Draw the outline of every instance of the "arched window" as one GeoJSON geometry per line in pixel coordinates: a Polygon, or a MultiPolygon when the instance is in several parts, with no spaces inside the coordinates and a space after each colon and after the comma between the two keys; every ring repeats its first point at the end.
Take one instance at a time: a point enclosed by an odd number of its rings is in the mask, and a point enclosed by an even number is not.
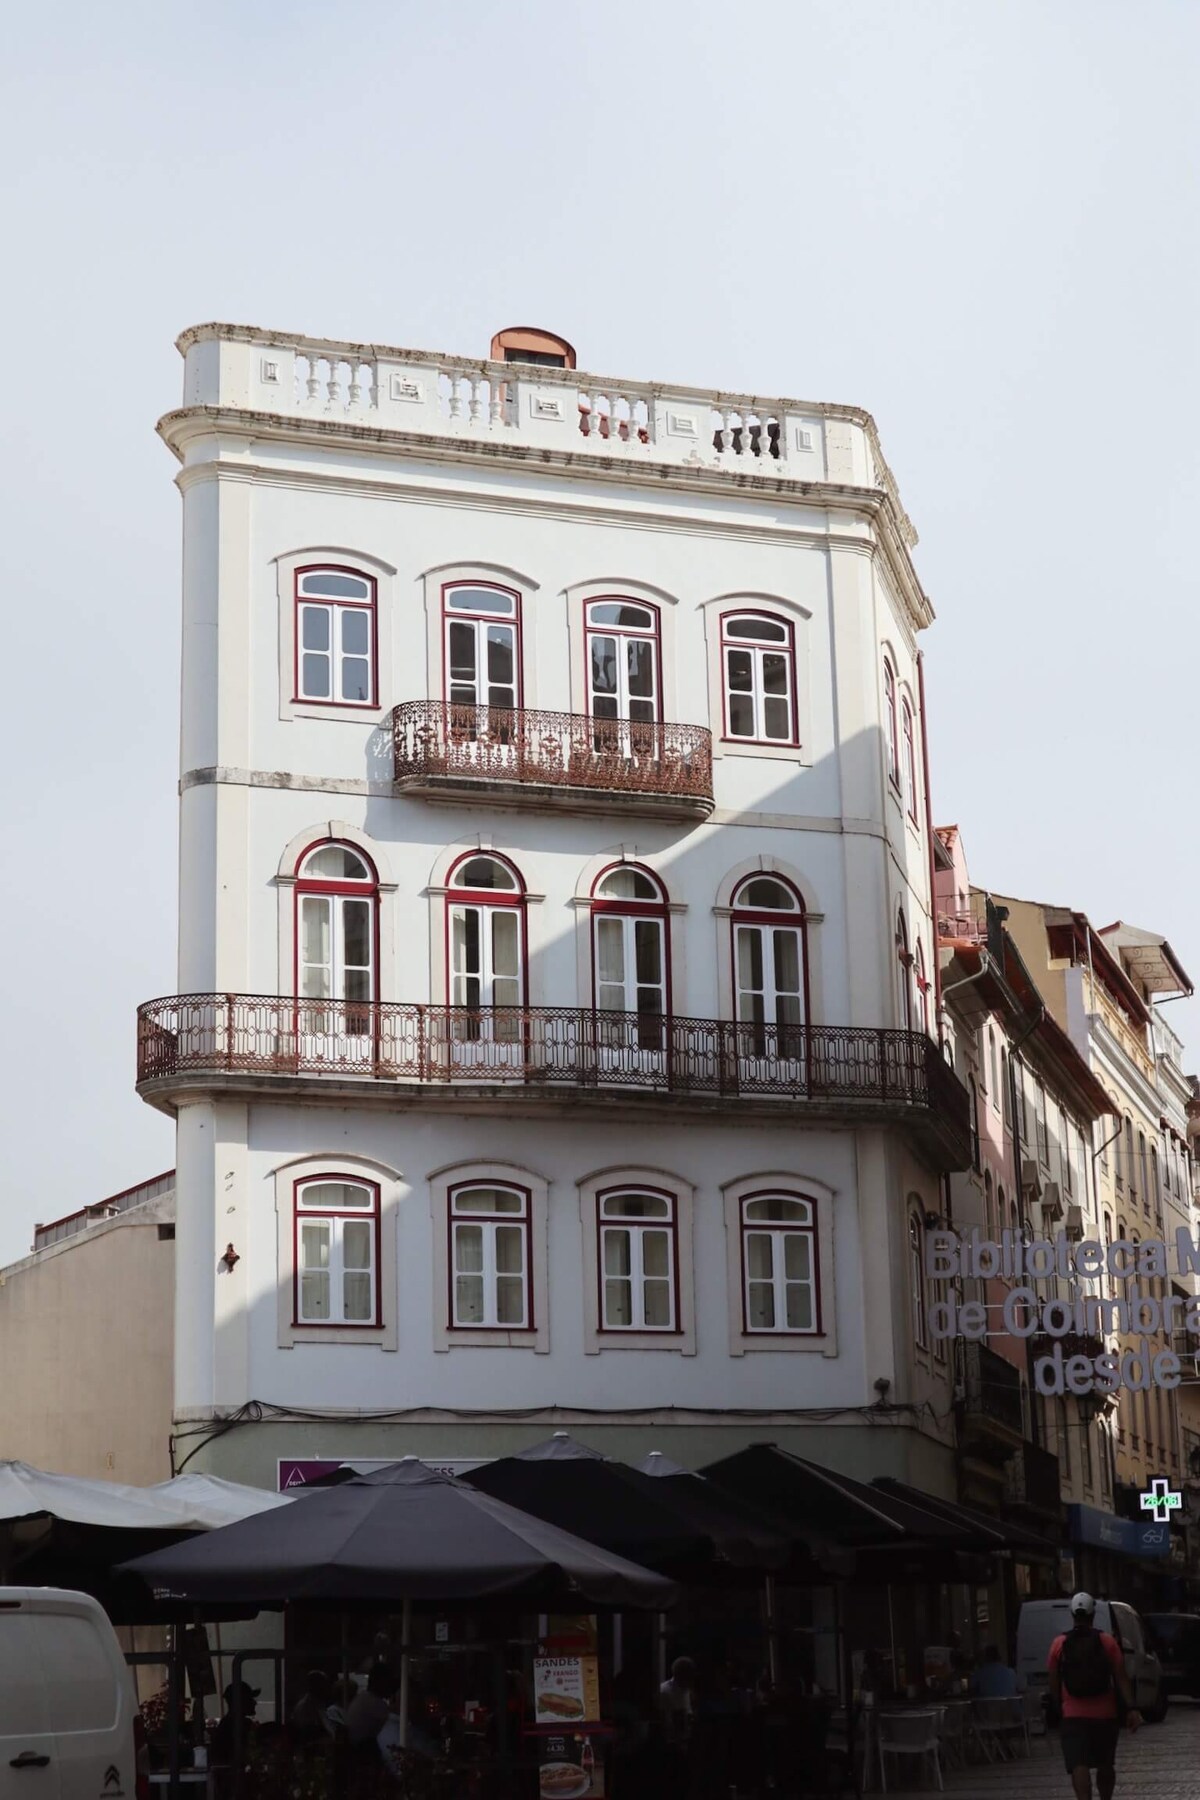
{"type": "Polygon", "coordinates": [[[730,739],[789,744],[797,742],[793,629],[790,622],[759,612],[741,612],[722,615],[721,624],[725,733],[730,739]]]}
{"type": "Polygon", "coordinates": [[[1137,1173],[1138,1184],[1144,1207],[1148,1209],[1150,1196],[1147,1157],[1147,1144],[1144,1132],[1138,1131],[1138,1146],[1137,1173]]]}
{"type": "Polygon", "coordinates": [[[806,920],[803,900],[791,884],[774,875],[757,874],[740,883],[733,897],[732,942],[736,1018],[739,1025],[739,1054],[753,1059],[798,1058],[803,1054],[803,1028],[808,1018],[806,920]]]}
{"type": "Polygon", "coordinates": [[[639,865],[619,864],[602,873],[592,887],[594,1005],[604,1015],[601,1048],[607,1059],[627,1054],[660,1056],[665,1047],[664,1022],[670,1010],[669,975],[669,917],[666,894],[657,878],[639,865]]]}
{"type": "Polygon", "coordinates": [[[457,1063],[503,1064],[519,1057],[523,1036],[521,1010],[524,1004],[525,944],[524,940],[525,890],[519,875],[505,859],[488,853],[472,853],[459,859],[451,870],[447,903],[450,986],[450,1005],[457,1010],[451,1021],[457,1063]]]}
{"type": "Polygon", "coordinates": [[[334,1175],[296,1183],[294,1191],[295,1238],[294,1273],[294,1326],[374,1327],[380,1323],[379,1256],[380,1205],[377,1185],[334,1175]]]}
{"type": "MultiPolygon", "coordinates": [[[[588,711],[594,721],[612,720],[651,725],[660,720],[660,625],[658,608],[644,602],[612,597],[588,601],[585,608],[585,632],[588,678],[588,711]]],[[[597,746],[598,750],[610,742],[605,733],[597,746]]]]}
{"type": "Polygon", "coordinates": [[[1157,1216],[1162,1213],[1162,1192],[1160,1176],[1160,1167],[1157,1147],[1151,1144],[1149,1148],[1149,1193],[1157,1216]]]}
{"type": "Polygon", "coordinates": [[[601,1331],[673,1331],[677,1329],[678,1297],[677,1201],[674,1195],[660,1190],[611,1189],[598,1195],[599,1264],[602,1296],[600,1325],[601,1331]]]}
{"type": "Polygon", "coordinates": [[[515,592],[492,584],[475,582],[448,585],[443,589],[445,698],[451,705],[512,711],[521,706],[520,599],[515,592]]]}
{"type": "Polygon", "coordinates": [[[998,1070],[996,1040],[994,1029],[989,1026],[988,1031],[988,1078],[991,1088],[992,1105],[998,1109],[1001,1103],[1000,1088],[1000,1079],[998,1070]]]}
{"type": "Polygon", "coordinates": [[[1136,1179],[1134,1161],[1134,1143],[1132,1121],[1128,1113],[1124,1119],[1122,1149],[1122,1155],[1118,1157],[1116,1176],[1118,1189],[1127,1183],[1132,1197],[1136,1192],[1136,1179]]]}
{"type": "Polygon", "coordinates": [[[908,1245],[910,1296],[914,1339],[918,1346],[925,1348],[928,1340],[927,1323],[926,1282],[924,1259],[924,1227],[920,1213],[914,1209],[909,1213],[908,1230],[908,1245]]]}
{"type": "Polygon", "coordinates": [[[336,567],[306,567],[296,572],[295,700],[329,705],[374,707],[377,703],[375,632],[376,586],[374,579],[352,569],[336,567]]]}
{"type": "Polygon", "coordinates": [[[369,1003],[376,999],[378,881],[374,870],[361,850],[339,841],[326,841],[313,846],[302,857],[297,868],[295,891],[296,992],[301,999],[324,1004],[304,1008],[303,1035],[361,1037],[370,1031],[369,1003]]]}
{"type": "Polygon", "coordinates": [[[452,1254],[451,1329],[520,1330],[531,1328],[530,1197],[528,1190],[503,1184],[476,1184],[453,1186],[449,1191],[449,1220],[452,1254]]]}
{"type": "Polygon", "coordinates": [[[893,784],[899,787],[901,782],[901,773],[896,676],[890,661],[885,657],[883,666],[886,743],[888,775],[893,784]]]}
{"type": "Polygon", "coordinates": [[[1001,1096],[1000,1101],[1004,1125],[1011,1129],[1011,1100],[1008,1057],[1007,1050],[1002,1048],[1000,1055],[1000,1080],[1001,1096]]]}
{"type": "Polygon", "coordinates": [[[895,944],[896,950],[896,966],[898,1027],[907,1031],[913,1031],[912,959],[906,923],[902,911],[897,916],[895,944]]]}
{"type": "Polygon", "coordinates": [[[744,1316],[743,1328],[746,1333],[815,1334],[821,1332],[820,1318],[815,1203],[808,1198],[790,1194],[760,1194],[748,1195],[740,1202],[744,1316]]]}
{"type": "Polygon", "coordinates": [[[903,792],[906,811],[914,823],[918,823],[918,806],[914,722],[912,710],[908,700],[904,698],[901,709],[902,728],[903,792]]]}
{"type": "Polygon", "coordinates": [[[996,1225],[994,1209],[993,1181],[990,1171],[984,1171],[984,1191],[985,1235],[988,1239],[994,1241],[996,1236],[996,1225]]]}
{"type": "Polygon", "coordinates": [[[928,1004],[929,984],[927,980],[923,944],[918,937],[915,951],[913,969],[913,1007],[914,1027],[927,1035],[929,1028],[929,1017],[928,1004]]]}
{"type": "Polygon", "coordinates": [[[1008,1223],[1005,1194],[1003,1187],[998,1185],[997,1192],[997,1238],[1008,1227],[1008,1223]]]}

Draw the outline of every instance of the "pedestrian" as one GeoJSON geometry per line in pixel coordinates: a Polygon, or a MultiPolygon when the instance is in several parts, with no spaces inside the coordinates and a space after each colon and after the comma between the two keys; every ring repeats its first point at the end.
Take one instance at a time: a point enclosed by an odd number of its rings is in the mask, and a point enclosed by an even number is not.
{"type": "Polygon", "coordinates": [[[984,1648],[982,1663],[970,1678],[970,1692],[977,1697],[986,1699],[1015,1697],[1020,1692],[1020,1683],[1015,1670],[1001,1660],[1000,1648],[993,1643],[984,1648]]]}
{"type": "Polygon", "coordinates": [[[1061,1714],[1060,1742],[1076,1800],[1091,1800],[1091,1768],[1095,1768],[1099,1800],[1111,1800],[1115,1784],[1115,1756],[1123,1711],[1128,1728],[1135,1732],[1143,1721],[1135,1706],[1125,1671],[1121,1648],[1112,1636],[1095,1628],[1095,1600],[1087,1592],[1079,1592],[1071,1599],[1072,1631],[1058,1636],[1051,1645],[1048,1660],[1050,1693],[1061,1714]]]}

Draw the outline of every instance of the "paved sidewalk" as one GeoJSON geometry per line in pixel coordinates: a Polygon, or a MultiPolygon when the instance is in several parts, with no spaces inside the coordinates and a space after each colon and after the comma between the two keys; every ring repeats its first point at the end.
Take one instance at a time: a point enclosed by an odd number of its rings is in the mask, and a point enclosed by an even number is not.
{"type": "MultiPolygon", "coordinates": [[[[1123,1733],[1118,1753],[1115,1800],[1200,1800],[1200,1705],[1180,1700],[1173,1704],[1164,1724],[1144,1727],[1136,1734],[1123,1733]]],[[[1072,1791],[1061,1758],[1056,1732],[1034,1740],[1031,1758],[946,1773],[945,1800],[1072,1800],[1072,1791]]],[[[938,1800],[936,1790],[888,1787],[898,1800],[938,1800]]]]}

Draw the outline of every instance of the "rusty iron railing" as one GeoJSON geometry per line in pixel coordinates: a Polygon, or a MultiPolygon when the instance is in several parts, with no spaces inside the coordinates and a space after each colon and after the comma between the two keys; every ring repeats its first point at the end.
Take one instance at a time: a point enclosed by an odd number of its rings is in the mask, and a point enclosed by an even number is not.
{"type": "Polygon", "coordinates": [[[194,1072],[243,1072],[269,1075],[354,1076],[401,1083],[515,1083],[556,1088],[641,1090],[684,1095],[766,1096],[825,1105],[846,1103],[933,1112],[970,1159],[968,1094],[930,1040],[920,1033],[862,1027],[784,1026],[577,1008],[534,1007],[479,1009],[413,1003],[353,1002],[231,994],[195,994],[148,1001],[138,1011],[138,1083],[194,1072]]]}
{"type": "Polygon", "coordinates": [[[394,780],[405,786],[429,778],[471,779],[664,796],[711,805],[713,795],[711,732],[695,725],[598,719],[582,714],[466,705],[426,700],[403,703],[393,710],[394,780]]]}

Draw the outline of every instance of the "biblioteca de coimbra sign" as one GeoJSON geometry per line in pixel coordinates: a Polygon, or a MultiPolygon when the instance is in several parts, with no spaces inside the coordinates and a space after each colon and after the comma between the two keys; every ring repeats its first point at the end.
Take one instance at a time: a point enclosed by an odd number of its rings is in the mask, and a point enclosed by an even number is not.
{"type": "MultiPolygon", "coordinates": [[[[1001,1308],[1005,1332],[1018,1339],[1041,1338],[1051,1346],[1032,1363],[1036,1391],[1045,1395],[1115,1394],[1119,1389],[1177,1388],[1181,1378],[1181,1360],[1174,1350],[1154,1350],[1150,1337],[1160,1332],[1193,1334],[1200,1353],[1200,1296],[1156,1295],[1139,1290],[1138,1281],[1200,1274],[1200,1241],[1182,1227],[1176,1232],[1173,1254],[1163,1239],[1099,1241],[1072,1238],[1062,1231],[1054,1237],[1025,1241],[1019,1233],[1005,1230],[996,1242],[975,1230],[965,1235],[949,1230],[930,1231],[926,1240],[926,1271],[937,1282],[956,1278],[999,1279],[1011,1284],[1001,1308]],[[1105,1338],[1113,1334],[1136,1339],[1134,1346],[1093,1355],[1073,1353],[1063,1339],[1105,1338]],[[1033,1283],[1067,1284],[1070,1293],[1047,1298],[1033,1283]],[[1081,1283],[1102,1283],[1107,1276],[1111,1293],[1081,1291],[1081,1283]]],[[[950,1297],[929,1307],[929,1329],[934,1338],[987,1341],[989,1309],[982,1300],[963,1301],[950,1297]]]]}

